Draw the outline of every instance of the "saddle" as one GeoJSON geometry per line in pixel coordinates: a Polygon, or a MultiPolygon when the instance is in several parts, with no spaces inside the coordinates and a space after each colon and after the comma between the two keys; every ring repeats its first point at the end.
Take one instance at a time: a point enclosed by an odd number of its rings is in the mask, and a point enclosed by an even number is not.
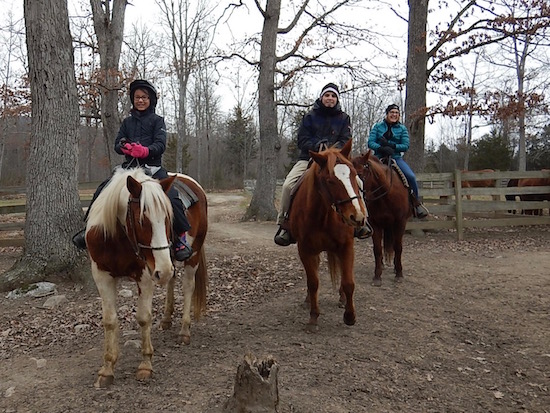
{"type": "Polygon", "coordinates": [[[177,191],[179,199],[182,201],[183,206],[185,210],[189,208],[193,205],[198,202],[198,197],[190,187],[184,183],[179,180],[174,180],[172,187],[177,191]]]}
{"type": "Polygon", "coordinates": [[[417,207],[421,205],[421,202],[417,199],[412,190],[406,177],[394,159],[390,157],[386,157],[388,158],[383,158],[382,162],[392,169],[396,171],[401,180],[402,180],[403,184],[407,189],[409,193],[409,199],[414,211],[417,207]]]}

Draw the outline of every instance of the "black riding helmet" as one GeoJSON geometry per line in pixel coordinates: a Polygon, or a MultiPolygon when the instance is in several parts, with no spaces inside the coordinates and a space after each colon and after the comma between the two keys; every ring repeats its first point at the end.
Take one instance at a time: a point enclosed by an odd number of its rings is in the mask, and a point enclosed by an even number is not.
{"type": "Polygon", "coordinates": [[[130,83],[130,99],[133,105],[135,91],[138,89],[143,89],[147,91],[149,95],[150,103],[150,107],[154,109],[156,107],[158,96],[157,92],[155,88],[149,81],[141,79],[137,79],[130,83]]]}

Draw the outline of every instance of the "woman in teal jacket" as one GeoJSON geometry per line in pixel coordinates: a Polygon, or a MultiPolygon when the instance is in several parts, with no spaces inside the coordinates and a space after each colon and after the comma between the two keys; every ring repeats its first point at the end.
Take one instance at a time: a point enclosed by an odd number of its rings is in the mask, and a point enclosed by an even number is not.
{"type": "MultiPolygon", "coordinates": [[[[407,128],[403,124],[399,122],[400,116],[400,112],[399,107],[395,104],[391,104],[386,108],[384,120],[374,125],[370,133],[368,141],[368,147],[373,150],[378,159],[392,157],[395,161],[405,176],[408,182],[413,194],[417,201],[419,200],[418,187],[415,174],[402,157],[402,154],[408,151],[410,142],[407,128]]],[[[418,201],[414,211],[415,216],[422,219],[428,215],[427,209],[418,201]]]]}

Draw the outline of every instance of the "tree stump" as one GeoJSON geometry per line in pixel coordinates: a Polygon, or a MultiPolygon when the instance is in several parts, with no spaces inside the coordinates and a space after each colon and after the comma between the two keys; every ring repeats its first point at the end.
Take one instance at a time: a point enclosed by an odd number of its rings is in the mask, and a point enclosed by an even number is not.
{"type": "Polygon", "coordinates": [[[238,368],[235,380],[234,393],[225,404],[223,408],[223,413],[270,413],[277,412],[277,407],[279,402],[278,389],[278,366],[272,356],[268,356],[265,360],[258,361],[252,354],[247,353],[242,364],[238,368]]]}

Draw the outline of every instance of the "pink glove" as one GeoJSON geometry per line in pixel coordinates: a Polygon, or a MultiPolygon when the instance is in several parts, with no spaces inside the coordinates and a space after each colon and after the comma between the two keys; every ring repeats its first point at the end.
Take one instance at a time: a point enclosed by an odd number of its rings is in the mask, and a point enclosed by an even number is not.
{"type": "Polygon", "coordinates": [[[135,158],[145,158],[147,157],[149,153],[149,149],[147,147],[143,146],[139,144],[132,145],[132,147],[129,155],[135,158]]]}
{"type": "Polygon", "coordinates": [[[125,154],[129,156],[131,156],[131,152],[132,146],[130,143],[127,143],[122,146],[121,147],[121,151],[125,154]]]}

